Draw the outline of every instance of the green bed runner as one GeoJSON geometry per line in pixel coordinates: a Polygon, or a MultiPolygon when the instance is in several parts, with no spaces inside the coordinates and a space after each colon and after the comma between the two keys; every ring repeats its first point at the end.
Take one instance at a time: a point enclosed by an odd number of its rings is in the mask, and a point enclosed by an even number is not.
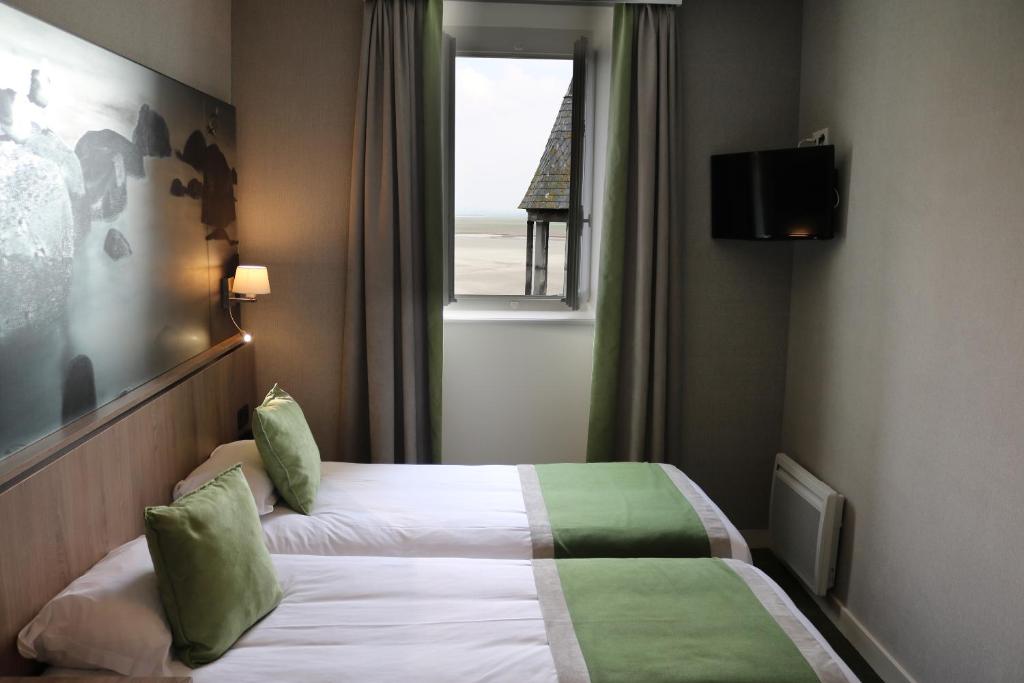
{"type": "Polygon", "coordinates": [[[746,584],[725,562],[714,558],[689,559],[649,558],[632,560],[600,559],[555,560],[562,589],[591,683],[632,681],[686,683],[816,683],[819,679],[807,661],[746,584]]]}
{"type": "Polygon", "coordinates": [[[705,557],[710,555],[710,543],[700,517],[659,465],[650,463],[615,462],[603,463],[537,465],[536,470],[549,519],[556,558],[613,557],[705,557]]]}

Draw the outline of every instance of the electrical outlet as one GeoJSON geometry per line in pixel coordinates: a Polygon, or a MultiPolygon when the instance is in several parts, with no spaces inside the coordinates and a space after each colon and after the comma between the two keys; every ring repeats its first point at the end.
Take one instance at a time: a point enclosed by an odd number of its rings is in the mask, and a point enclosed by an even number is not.
{"type": "Polygon", "coordinates": [[[830,132],[828,128],[824,128],[815,131],[809,136],[808,140],[813,140],[813,144],[816,146],[831,145],[830,132]]]}

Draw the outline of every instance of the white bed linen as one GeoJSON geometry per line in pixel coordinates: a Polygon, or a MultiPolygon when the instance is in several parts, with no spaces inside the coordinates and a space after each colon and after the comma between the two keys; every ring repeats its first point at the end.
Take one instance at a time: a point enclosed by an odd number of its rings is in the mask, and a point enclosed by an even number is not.
{"type": "Polygon", "coordinates": [[[261,520],[271,553],[286,554],[506,558],[531,558],[532,550],[529,524],[516,468],[509,466],[401,465],[324,462],[320,487],[312,516],[302,515],[281,504],[261,520]]]}
{"type": "MultiPolygon", "coordinates": [[[[425,558],[325,557],[275,555],[273,559],[285,595],[280,605],[247,633],[218,661],[192,670],[175,660],[171,675],[191,676],[194,683],[241,681],[256,683],[285,681],[355,683],[398,681],[449,682],[555,682],[557,678],[529,561],[425,558]]],[[[82,670],[50,669],[46,675],[82,675],[82,670]]]]}
{"type": "MultiPolygon", "coordinates": [[[[324,462],[322,468],[321,484],[312,516],[302,515],[281,504],[261,519],[270,552],[282,554],[505,558],[526,559],[533,557],[530,529],[518,471],[515,466],[401,465],[324,462]]],[[[728,530],[733,558],[750,562],[749,547],[729,519],[708,499],[728,530]]],[[[698,494],[707,498],[705,493],[693,484],[698,494]]]]}
{"type": "MultiPolygon", "coordinates": [[[[557,675],[539,602],[531,561],[436,558],[278,556],[272,557],[285,595],[280,605],[247,633],[218,661],[192,670],[175,660],[170,675],[191,676],[194,683],[210,683],[222,681],[327,683],[408,681],[433,682],[556,683],[557,675]]],[[[734,560],[725,560],[739,573],[757,574],[777,595],[780,608],[805,627],[824,655],[834,660],[846,681],[858,680],[777,584],[757,569],[734,560]]],[[[106,672],[50,668],[45,676],[110,675],[106,672]]]]}
{"type": "Polygon", "coordinates": [[[731,559],[738,560],[749,564],[753,563],[749,546],[743,536],[731,521],[705,491],[690,479],[690,482],[696,493],[698,495],[704,498],[706,502],[723,521],[729,537],[731,552],[731,559]]]}

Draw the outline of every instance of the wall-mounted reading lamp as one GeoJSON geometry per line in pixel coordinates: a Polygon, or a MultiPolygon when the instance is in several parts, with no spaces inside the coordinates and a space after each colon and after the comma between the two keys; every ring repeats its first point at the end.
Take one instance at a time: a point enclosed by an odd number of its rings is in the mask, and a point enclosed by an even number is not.
{"type": "Polygon", "coordinates": [[[268,271],[265,266],[253,265],[239,265],[233,278],[225,278],[222,282],[221,290],[223,306],[227,309],[232,322],[242,336],[243,341],[247,343],[252,340],[252,335],[240,327],[234,317],[231,305],[235,303],[247,303],[256,302],[258,296],[271,294],[268,271]]]}

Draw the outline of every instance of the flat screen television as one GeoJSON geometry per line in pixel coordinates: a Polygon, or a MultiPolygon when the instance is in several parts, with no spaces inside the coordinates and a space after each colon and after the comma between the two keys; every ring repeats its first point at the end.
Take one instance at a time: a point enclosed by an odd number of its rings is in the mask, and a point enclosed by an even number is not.
{"type": "Polygon", "coordinates": [[[833,235],[835,196],[834,146],[827,145],[745,153],[715,155],[711,157],[712,208],[712,237],[720,239],[776,240],[832,239],[833,235]]]}

